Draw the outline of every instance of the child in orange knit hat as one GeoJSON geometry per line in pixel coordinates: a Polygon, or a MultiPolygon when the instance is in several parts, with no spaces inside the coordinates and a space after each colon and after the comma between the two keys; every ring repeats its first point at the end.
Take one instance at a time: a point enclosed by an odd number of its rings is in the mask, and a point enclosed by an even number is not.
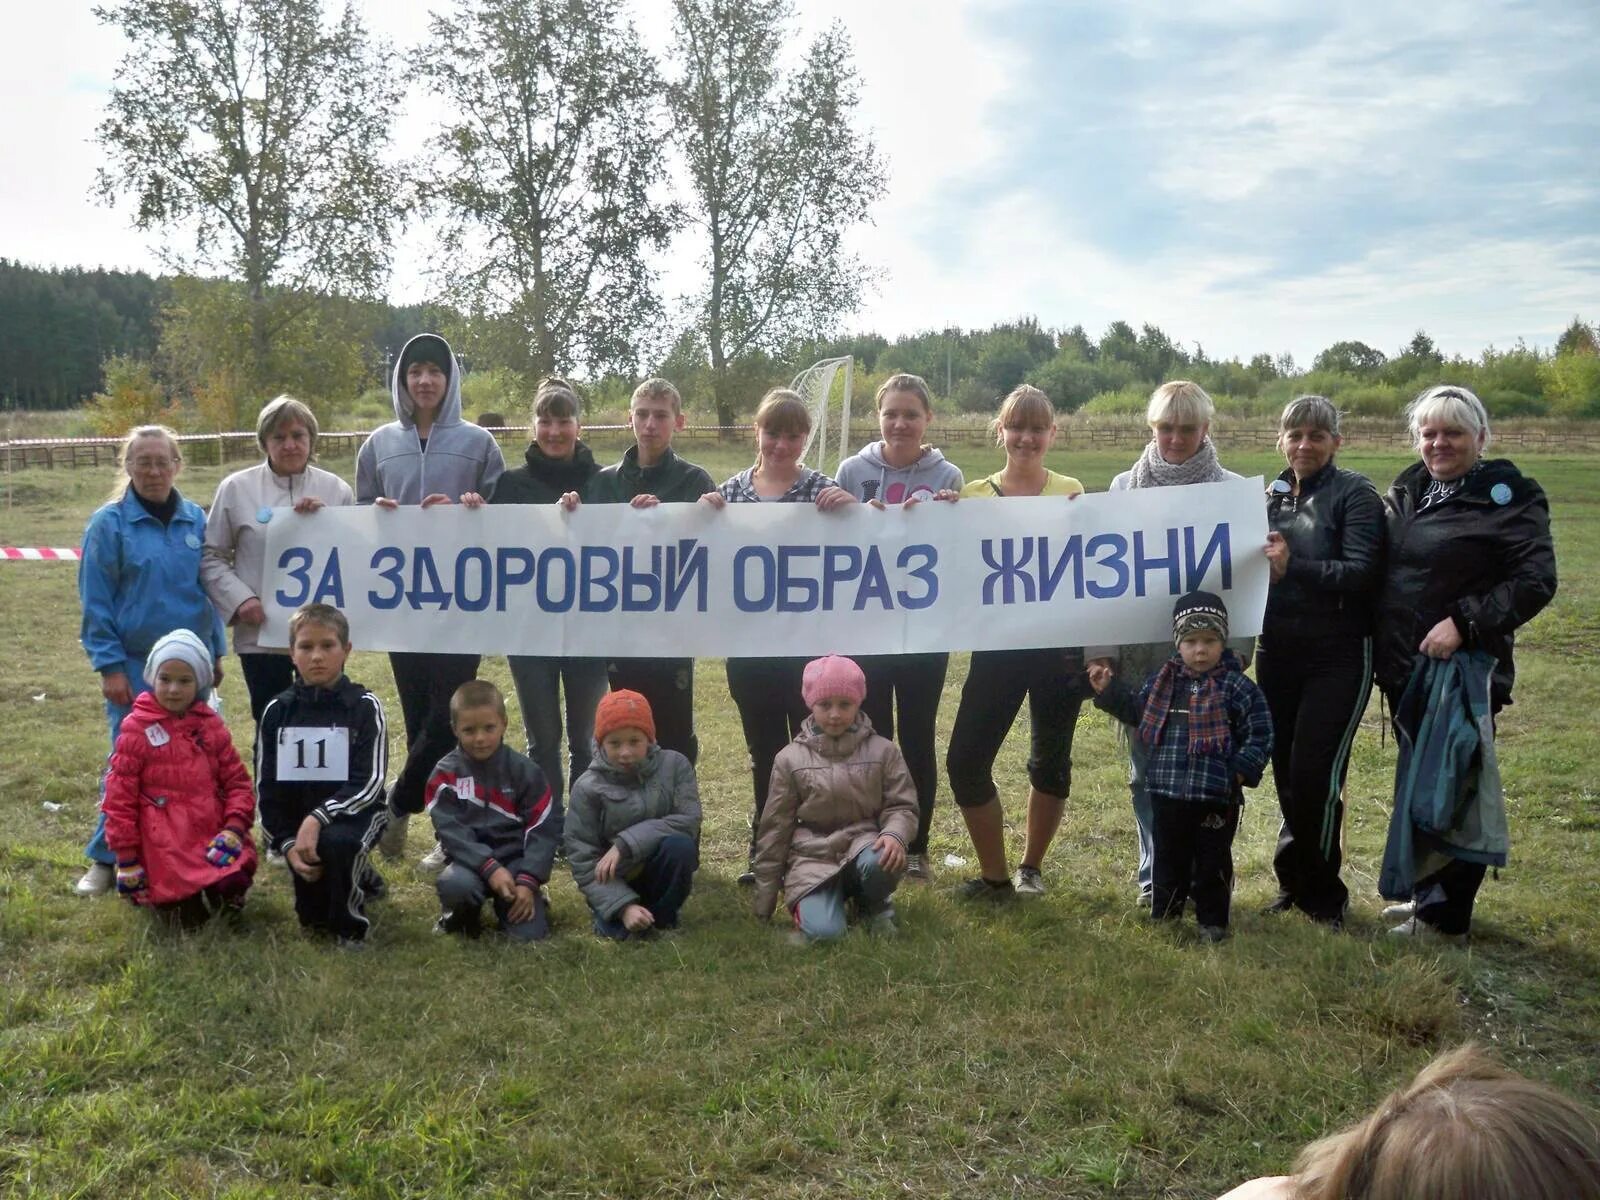
{"type": "Polygon", "coordinates": [[[565,827],[565,850],[575,881],[591,907],[596,934],[619,940],[676,928],[697,867],[701,815],[696,776],[686,756],[657,744],[653,712],[643,694],[621,689],[606,695],[595,710],[595,742],[590,766],[573,786],[565,827]]]}

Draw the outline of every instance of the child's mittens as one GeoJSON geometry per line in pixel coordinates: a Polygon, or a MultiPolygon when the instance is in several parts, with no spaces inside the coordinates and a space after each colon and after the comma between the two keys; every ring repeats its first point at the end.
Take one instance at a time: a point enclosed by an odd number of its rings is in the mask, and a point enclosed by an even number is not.
{"type": "Polygon", "coordinates": [[[147,887],[146,869],[136,860],[119,861],[116,868],[116,887],[118,894],[131,899],[147,887]]]}
{"type": "Polygon", "coordinates": [[[230,829],[224,829],[216,835],[209,844],[205,852],[206,861],[215,867],[222,868],[230,866],[237,860],[242,851],[243,841],[239,834],[230,829]]]}

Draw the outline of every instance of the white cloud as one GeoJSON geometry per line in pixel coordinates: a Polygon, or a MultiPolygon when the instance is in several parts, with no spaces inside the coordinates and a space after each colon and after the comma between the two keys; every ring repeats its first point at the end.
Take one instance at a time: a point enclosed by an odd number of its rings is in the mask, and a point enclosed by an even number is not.
{"type": "MultiPolygon", "coordinates": [[[[1054,15],[1053,1],[1002,13],[976,0],[800,0],[799,26],[807,37],[835,19],[849,29],[862,82],[861,113],[890,164],[890,184],[874,209],[875,226],[854,232],[848,244],[889,276],[851,325],[891,334],[955,324],[981,326],[1031,313],[1049,325],[1152,322],[1216,355],[1291,350],[1302,363],[1332,341],[1355,337],[1391,351],[1422,326],[1447,350],[1469,353],[1522,336],[1548,344],[1575,312],[1594,318],[1600,176],[1592,150],[1573,167],[1573,128],[1591,130],[1600,105],[1589,61],[1600,21],[1591,7],[1558,4],[1422,6],[1365,3],[1296,12],[1269,0],[1202,5],[1176,19],[1164,0],[1077,5],[1098,38],[1050,44],[1013,35],[1027,13],[1054,15]],[[1090,97],[1070,94],[1079,66],[1106,72],[1090,97]],[[1475,173],[1458,186],[1449,168],[1475,173]]],[[[33,5],[10,16],[24,47],[0,78],[0,151],[13,170],[0,194],[0,255],[30,262],[155,268],[154,240],[127,229],[127,208],[105,209],[89,198],[100,153],[91,141],[124,42],[81,5],[33,5]]],[[[402,48],[425,40],[426,0],[359,0],[369,23],[402,48]]],[[[421,300],[432,231],[418,223],[397,246],[392,297],[421,300]]],[[[396,155],[422,155],[438,109],[416,95],[395,130],[396,155]]],[[[635,23],[655,54],[668,53],[667,5],[634,0],[635,23]]],[[[664,263],[669,292],[687,291],[698,279],[693,241],[685,238],[664,263]]]]}

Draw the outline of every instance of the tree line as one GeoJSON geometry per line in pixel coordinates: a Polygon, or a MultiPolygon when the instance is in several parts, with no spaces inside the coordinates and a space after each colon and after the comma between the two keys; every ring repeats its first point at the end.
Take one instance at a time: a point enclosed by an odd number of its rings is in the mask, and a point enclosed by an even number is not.
{"type": "MultiPolygon", "coordinates": [[[[1114,321],[1096,338],[1079,325],[1056,331],[1029,317],[980,329],[949,328],[888,338],[872,332],[831,339],[795,339],[774,353],[750,350],[724,364],[730,411],[743,415],[766,388],[786,382],[800,367],[823,358],[850,356],[856,362],[856,394],[866,397],[892,373],[907,371],[928,379],[946,413],[991,413],[997,399],[1023,380],[1044,388],[1062,412],[1138,418],[1154,385],[1180,375],[1200,382],[1229,414],[1270,416],[1293,394],[1318,391],[1356,415],[1391,416],[1422,388],[1446,379],[1474,388],[1496,416],[1600,418],[1600,330],[1575,317],[1552,349],[1487,347],[1477,358],[1446,358],[1423,330],[1390,353],[1351,339],[1332,344],[1306,366],[1262,352],[1247,360],[1214,358],[1198,344],[1186,346],[1155,325],[1114,321]]],[[[254,409],[226,403],[203,387],[182,388],[205,350],[200,315],[229,309],[237,286],[225,281],[104,270],[42,269],[0,259],[0,394],[11,408],[76,408],[96,398],[108,432],[159,418],[196,430],[248,428],[254,409]]],[[[369,419],[386,408],[387,366],[409,336],[424,328],[449,330],[469,371],[465,397],[470,414],[498,411],[514,424],[523,421],[535,381],[519,346],[506,355],[498,327],[484,328],[454,308],[313,297],[301,333],[281,344],[284,359],[275,376],[277,388],[316,399],[319,410],[336,422],[369,419]],[[368,409],[353,412],[354,398],[364,395],[368,409]]],[[[692,409],[709,417],[718,411],[715,379],[704,343],[690,330],[634,372],[609,372],[578,380],[592,408],[622,409],[640,371],[675,379],[692,409]]]]}

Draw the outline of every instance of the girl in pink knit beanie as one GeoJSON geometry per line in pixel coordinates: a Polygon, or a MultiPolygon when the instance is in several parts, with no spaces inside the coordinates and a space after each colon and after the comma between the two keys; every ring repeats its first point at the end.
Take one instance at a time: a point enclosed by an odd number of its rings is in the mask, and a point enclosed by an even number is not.
{"type": "Polygon", "coordinates": [[[802,942],[832,939],[844,935],[852,912],[872,932],[887,936],[897,932],[891,896],[906,866],[906,848],[916,836],[920,816],[915,787],[899,747],[873,731],[870,720],[859,709],[867,687],[862,669],[850,658],[829,655],[805,665],[801,693],[811,712],[795,739],[776,755],[767,801],[758,824],[752,870],[755,877],[753,912],[764,921],[773,913],[780,887],[794,923],[793,939],[802,942]]]}

